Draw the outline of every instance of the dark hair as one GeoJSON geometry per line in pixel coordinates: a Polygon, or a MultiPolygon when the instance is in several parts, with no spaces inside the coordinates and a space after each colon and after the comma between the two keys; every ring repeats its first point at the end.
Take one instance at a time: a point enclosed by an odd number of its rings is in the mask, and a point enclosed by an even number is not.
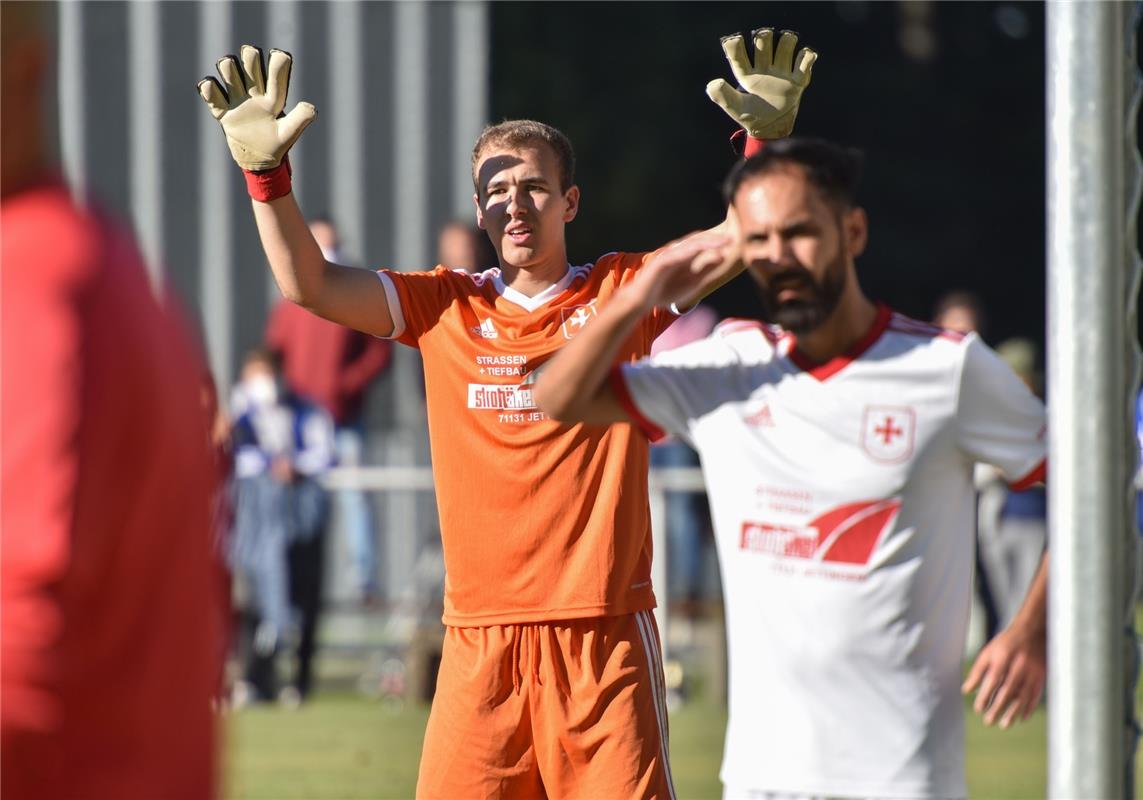
{"type": "Polygon", "coordinates": [[[569,139],[557,129],[544,123],[531,120],[508,120],[497,124],[486,126],[478,138],[472,153],[471,167],[475,189],[479,192],[477,169],[480,159],[489,148],[498,147],[515,149],[539,142],[545,143],[552,148],[557,157],[561,192],[565,192],[574,185],[575,171],[575,158],[573,149],[569,139]]]}
{"type": "Polygon", "coordinates": [[[770,174],[792,164],[802,167],[809,182],[831,203],[843,209],[854,207],[864,164],[864,155],[861,151],[818,138],[785,138],[768,142],[760,153],[736,164],[727,177],[723,186],[724,199],[728,205],[733,204],[735,195],[743,183],[752,178],[770,174]]]}
{"type": "Polygon", "coordinates": [[[280,373],[282,366],[282,359],[280,353],[267,347],[257,347],[245,352],[242,363],[243,367],[252,364],[263,364],[271,368],[276,373],[280,373]]]}

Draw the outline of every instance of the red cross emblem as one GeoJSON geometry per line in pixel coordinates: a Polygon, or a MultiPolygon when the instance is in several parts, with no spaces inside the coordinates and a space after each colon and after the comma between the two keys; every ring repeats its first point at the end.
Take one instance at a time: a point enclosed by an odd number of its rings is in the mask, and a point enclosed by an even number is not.
{"type": "Polygon", "coordinates": [[[886,415],[883,423],[874,429],[876,434],[883,437],[883,444],[888,445],[892,443],[893,437],[898,436],[903,434],[903,430],[899,427],[894,426],[893,417],[886,415]]]}
{"type": "Polygon", "coordinates": [[[915,413],[912,408],[896,406],[868,406],[864,409],[861,439],[862,448],[874,461],[890,464],[900,463],[908,459],[913,453],[915,430],[915,413]]]}

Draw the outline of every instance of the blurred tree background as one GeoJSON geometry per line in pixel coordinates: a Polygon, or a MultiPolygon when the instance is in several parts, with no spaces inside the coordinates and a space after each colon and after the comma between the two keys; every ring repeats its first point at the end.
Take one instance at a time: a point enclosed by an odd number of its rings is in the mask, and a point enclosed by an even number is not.
{"type": "MultiPolygon", "coordinates": [[[[493,3],[492,8],[492,120],[530,116],[565,130],[576,148],[583,208],[568,233],[571,261],[584,264],[611,250],[646,250],[694,229],[715,224],[722,214],[719,186],[734,158],[727,141],[735,126],[704,94],[705,83],[718,76],[733,79],[718,42],[721,35],[763,26],[794,30],[820,54],[795,133],[829,138],[864,149],[868,158],[861,199],[871,218],[870,247],[857,264],[866,293],[911,316],[929,320],[936,298],[951,289],[970,289],[983,299],[987,340],[994,343],[1018,334],[1043,342],[1045,319],[1045,126],[1044,7],[1033,3],[857,2],[806,3],[493,3]]],[[[742,276],[711,297],[722,315],[755,314],[753,287],[742,276]]]]}

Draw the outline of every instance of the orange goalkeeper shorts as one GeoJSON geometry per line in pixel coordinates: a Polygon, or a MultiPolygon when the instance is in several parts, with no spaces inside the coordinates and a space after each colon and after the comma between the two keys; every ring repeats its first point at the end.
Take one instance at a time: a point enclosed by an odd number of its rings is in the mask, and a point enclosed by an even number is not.
{"type": "Polygon", "coordinates": [[[435,697],[427,727],[416,793],[423,800],[475,800],[479,798],[675,798],[668,760],[667,719],[661,652],[653,613],[643,611],[628,615],[559,622],[447,629],[435,697]]]}

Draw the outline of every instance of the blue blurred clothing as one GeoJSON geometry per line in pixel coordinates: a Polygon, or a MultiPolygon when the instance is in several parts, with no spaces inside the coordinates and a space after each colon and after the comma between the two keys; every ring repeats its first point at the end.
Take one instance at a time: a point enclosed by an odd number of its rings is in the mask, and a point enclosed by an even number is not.
{"type": "Polygon", "coordinates": [[[240,388],[233,404],[237,413],[233,434],[235,461],[235,518],[231,554],[231,567],[248,578],[256,617],[272,624],[279,633],[292,627],[291,605],[301,605],[303,634],[312,626],[320,596],[297,602],[298,567],[291,553],[304,549],[319,570],[321,560],[311,554],[320,550],[329,512],[328,492],[320,485],[320,475],[334,464],[334,427],[327,412],[289,393],[274,403],[251,403],[242,398],[240,388]],[[286,459],[293,470],[292,479],[286,480],[274,474],[272,466],[276,459],[286,459]]]}
{"type": "Polygon", "coordinates": [[[1014,519],[1012,518],[1046,520],[1047,514],[1047,503],[1046,490],[1041,486],[1037,486],[1019,492],[1011,491],[1006,495],[1000,514],[1002,518],[1014,519]]]}
{"type": "Polygon", "coordinates": [[[277,402],[269,405],[249,403],[240,399],[235,402],[239,409],[234,425],[235,473],[240,479],[268,472],[272,460],[277,457],[286,457],[295,471],[304,477],[317,477],[335,464],[335,447],[333,423],[328,413],[319,407],[293,394],[287,394],[277,402]]]}
{"type": "MultiPolygon", "coordinates": [[[[375,598],[379,594],[377,550],[374,534],[372,509],[366,492],[360,489],[342,489],[336,492],[336,501],[344,526],[349,554],[361,596],[365,599],[375,598]]],[[[355,467],[361,465],[364,446],[364,435],[359,421],[354,423],[338,426],[335,434],[338,464],[344,467],[355,467]]]]}
{"type": "Polygon", "coordinates": [[[987,577],[987,584],[998,630],[1006,627],[1016,615],[1039,568],[1047,543],[1047,501],[1045,487],[1036,486],[1020,491],[1012,491],[1003,475],[989,467],[977,465],[975,478],[978,492],[978,561],[987,577]]]}
{"type": "MultiPolygon", "coordinates": [[[[671,599],[694,600],[700,596],[702,587],[703,546],[706,523],[705,506],[701,497],[691,492],[667,491],[666,496],[666,513],[668,594],[671,599]]],[[[690,446],[678,439],[671,438],[650,448],[650,464],[652,468],[668,468],[699,467],[699,456],[690,446]]]]}

